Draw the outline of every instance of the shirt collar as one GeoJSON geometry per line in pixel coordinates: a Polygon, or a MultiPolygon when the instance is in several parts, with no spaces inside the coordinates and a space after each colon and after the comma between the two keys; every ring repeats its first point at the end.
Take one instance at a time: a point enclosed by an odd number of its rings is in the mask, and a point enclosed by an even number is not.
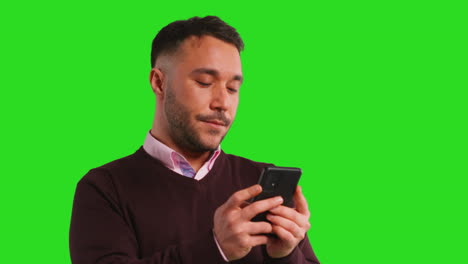
{"type": "MultiPolygon", "coordinates": [[[[189,164],[183,155],[174,150],[155,138],[151,133],[151,129],[147,134],[144,143],[143,147],[146,152],[154,158],[160,160],[164,165],[172,170],[176,168],[180,162],[185,162],[189,164]]],[[[212,166],[213,166],[214,162],[219,155],[221,151],[220,145],[218,145],[218,148],[212,153],[207,161],[208,165],[208,170],[211,170],[212,166]]]]}

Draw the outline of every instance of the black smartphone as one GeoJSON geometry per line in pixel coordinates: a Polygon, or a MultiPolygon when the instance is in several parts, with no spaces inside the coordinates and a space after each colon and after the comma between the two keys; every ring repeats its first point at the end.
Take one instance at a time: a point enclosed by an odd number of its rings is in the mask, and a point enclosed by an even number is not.
{"type": "MultiPolygon", "coordinates": [[[[261,200],[277,196],[282,196],[283,200],[283,205],[290,207],[294,206],[293,200],[293,196],[295,191],[302,172],[301,168],[284,167],[280,167],[268,166],[270,167],[265,167],[259,179],[259,183],[262,187],[262,193],[253,198],[248,202],[252,203],[261,200]]],[[[267,212],[258,215],[253,218],[252,221],[267,221],[266,216],[267,212]]]]}

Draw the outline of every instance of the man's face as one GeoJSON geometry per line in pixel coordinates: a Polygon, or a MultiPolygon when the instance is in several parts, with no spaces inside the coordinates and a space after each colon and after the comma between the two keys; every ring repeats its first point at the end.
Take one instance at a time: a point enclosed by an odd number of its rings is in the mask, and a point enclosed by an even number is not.
{"type": "Polygon", "coordinates": [[[194,152],[202,152],[215,150],[226,135],[235,117],[239,98],[239,90],[242,80],[241,63],[239,53],[235,46],[210,36],[202,36],[201,38],[195,37],[190,37],[183,42],[174,58],[174,62],[170,63],[171,67],[166,74],[167,79],[164,100],[164,112],[170,137],[181,148],[194,152]]]}

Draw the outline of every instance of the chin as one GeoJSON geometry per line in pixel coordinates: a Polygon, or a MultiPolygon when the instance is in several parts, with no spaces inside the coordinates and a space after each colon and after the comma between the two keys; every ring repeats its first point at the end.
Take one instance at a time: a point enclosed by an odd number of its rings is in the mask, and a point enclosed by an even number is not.
{"type": "Polygon", "coordinates": [[[222,139],[222,137],[218,136],[211,136],[207,137],[202,141],[204,146],[208,149],[215,150],[217,149],[222,139]]]}
{"type": "Polygon", "coordinates": [[[219,144],[219,140],[212,140],[214,141],[205,142],[204,147],[205,145],[206,149],[215,150],[218,148],[219,144]]]}

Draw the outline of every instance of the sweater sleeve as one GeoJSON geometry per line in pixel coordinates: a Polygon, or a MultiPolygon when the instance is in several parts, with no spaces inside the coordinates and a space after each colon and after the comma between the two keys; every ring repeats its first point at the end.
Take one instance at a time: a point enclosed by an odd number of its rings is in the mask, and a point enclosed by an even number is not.
{"type": "Polygon", "coordinates": [[[105,264],[109,263],[118,264],[160,264],[177,263],[181,264],[210,263],[226,263],[220,253],[216,245],[211,231],[191,241],[186,241],[176,245],[169,245],[165,249],[155,252],[150,257],[140,258],[140,252],[136,236],[130,221],[125,218],[111,179],[104,170],[91,170],[77,185],[74,199],[70,229],[70,255],[73,264],[105,264]]]}
{"type": "Polygon", "coordinates": [[[264,245],[262,248],[263,254],[265,258],[264,264],[320,264],[314,252],[313,251],[308,239],[307,234],[306,236],[291,253],[291,254],[285,257],[281,258],[273,258],[269,257],[266,251],[266,247],[264,245]]]}

